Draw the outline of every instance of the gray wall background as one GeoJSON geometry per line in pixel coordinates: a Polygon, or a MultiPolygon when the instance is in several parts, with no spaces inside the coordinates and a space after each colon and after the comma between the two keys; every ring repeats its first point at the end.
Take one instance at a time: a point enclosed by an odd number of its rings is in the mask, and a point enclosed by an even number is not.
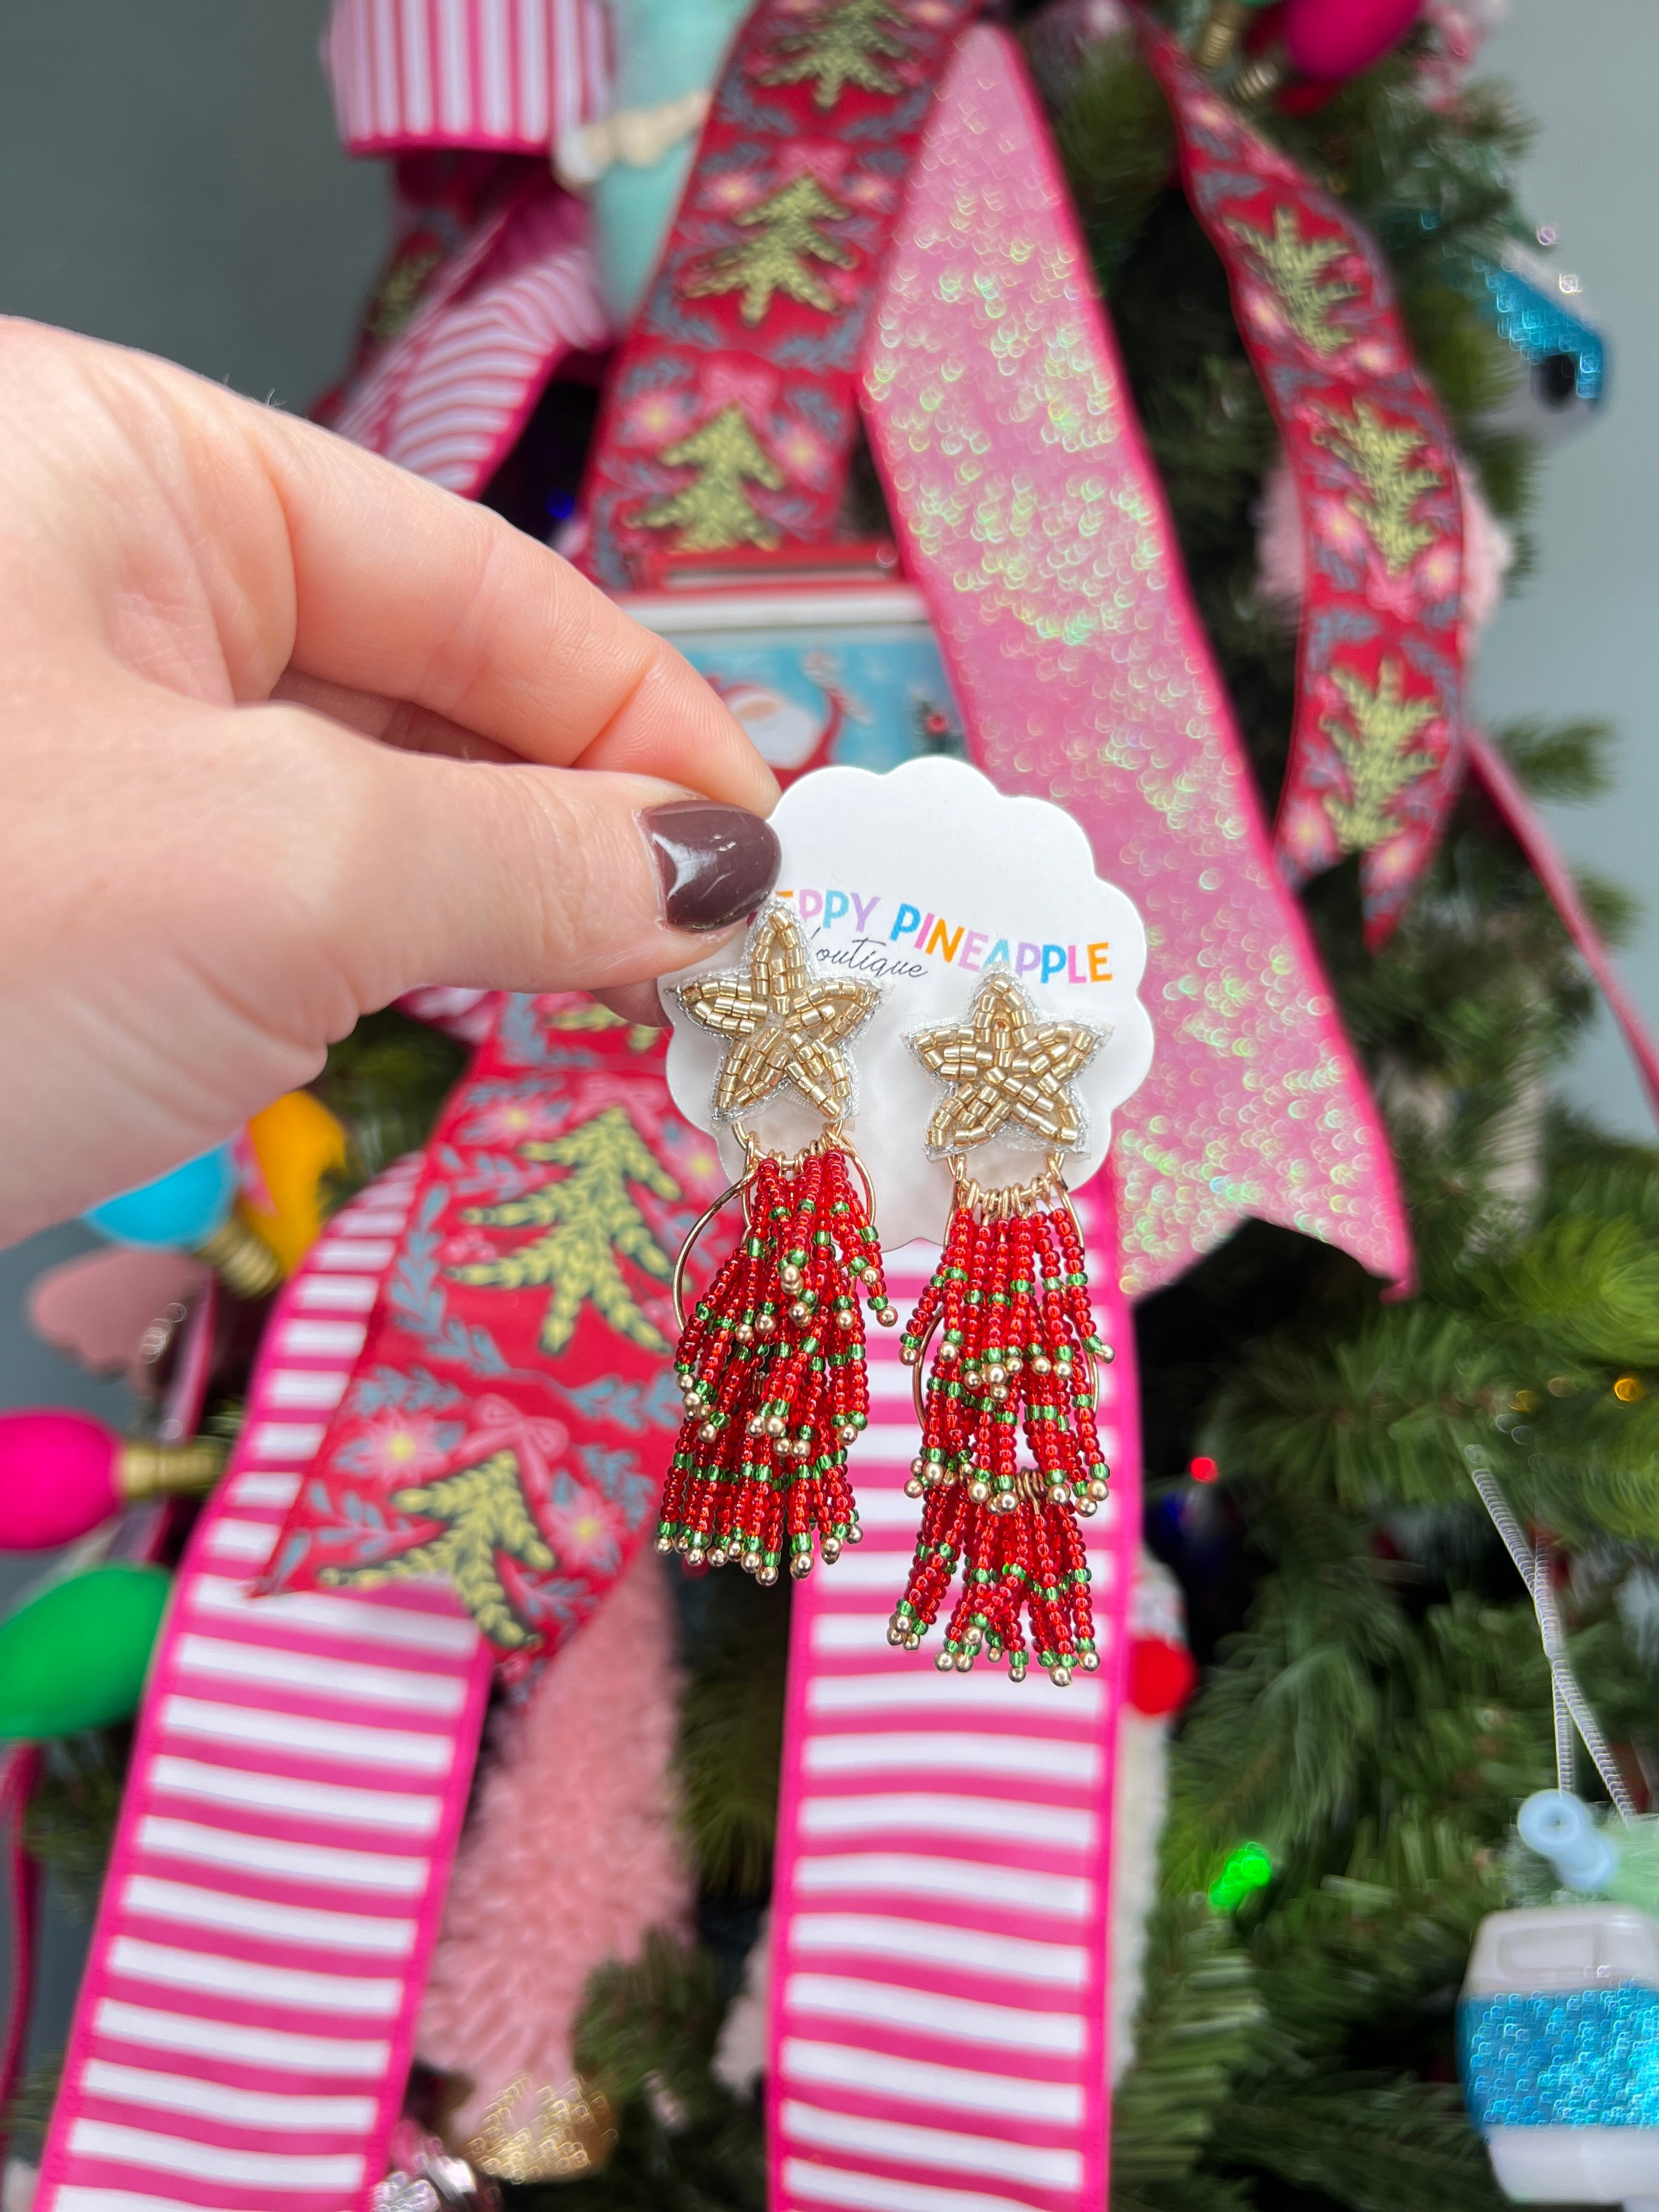
{"type": "MultiPolygon", "coordinates": [[[[10,0],[0,11],[0,307],[161,353],[259,398],[300,409],[338,372],[383,240],[385,185],[376,166],[354,167],[338,153],[315,55],[325,0],[10,0]]],[[[1659,606],[1659,293],[1654,270],[1659,156],[1659,15],[1649,0],[1512,0],[1511,19],[1487,48],[1491,70],[1508,76],[1545,128],[1528,172],[1531,212],[1560,228],[1559,263],[1577,269],[1615,348],[1607,418],[1549,459],[1536,523],[1542,562],[1523,595],[1500,611],[1486,640],[1478,696],[1490,719],[1532,712],[1606,714],[1624,737],[1618,796],[1559,820],[1566,851],[1653,898],[1659,781],[1651,673],[1659,606]]],[[[121,1388],[80,1377],[27,1333],[20,1301],[34,1273],[91,1240],[68,1228],[0,1255],[0,1404],[74,1403],[120,1419],[121,1388]]],[[[1603,1021],[1567,1086],[1618,1127],[1645,1134],[1650,1122],[1620,1042],[1603,1021]]],[[[35,2049],[61,2045],[72,1996],[79,1932],[51,1915],[35,2049]]],[[[1659,899],[1623,964],[1648,1018],[1659,1026],[1659,899]]],[[[0,1557],[0,1606],[39,1565],[0,1557]]]]}
{"type": "MultiPolygon", "coordinates": [[[[1484,59],[1492,74],[1507,76],[1542,128],[1525,171],[1528,206],[1535,221],[1559,228],[1554,265],[1580,274],[1588,301],[1612,342],[1610,389],[1601,420],[1547,459],[1534,524],[1540,556],[1534,575],[1499,611],[1484,639],[1476,693],[1480,710],[1492,722],[1527,714],[1602,716],[1620,730],[1616,792],[1595,805],[1551,811],[1566,855],[1633,889],[1647,903],[1641,929],[1620,963],[1650,1026],[1659,1026],[1659,757],[1655,673],[1659,637],[1659,268],[1655,226],[1659,209],[1659,11],[1645,0],[1510,0],[1510,19],[1490,41],[1484,59]]],[[[1651,1136],[1653,1121],[1617,1033],[1604,1014],[1563,1088],[1606,1122],[1636,1136],[1651,1136]]]]}

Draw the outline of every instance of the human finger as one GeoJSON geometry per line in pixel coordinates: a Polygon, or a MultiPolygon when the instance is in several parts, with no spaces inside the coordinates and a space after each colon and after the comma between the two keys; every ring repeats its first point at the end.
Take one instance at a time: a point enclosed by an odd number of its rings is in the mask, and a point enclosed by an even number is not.
{"type": "Polygon", "coordinates": [[[689,964],[744,921],[774,888],[780,860],[777,837],[762,817],[656,780],[614,773],[471,763],[372,749],[360,811],[373,825],[352,865],[338,872],[338,905],[325,921],[331,941],[350,969],[359,1005],[371,1007],[419,983],[529,990],[624,988],[689,964]]]}
{"type": "Polygon", "coordinates": [[[286,520],[295,580],[291,664],[303,677],[411,705],[527,760],[652,775],[763,813],[776,801],[776,783],[733,716],[675,649],[642,628],[551,551],[486,509],[459,500],[326,433],[264,410],[251,410],[286,520]]]}

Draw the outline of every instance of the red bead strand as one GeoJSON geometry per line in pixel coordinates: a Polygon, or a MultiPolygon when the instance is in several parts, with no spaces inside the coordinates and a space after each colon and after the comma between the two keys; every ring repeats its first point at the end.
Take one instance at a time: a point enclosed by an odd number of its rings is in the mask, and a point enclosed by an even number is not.
{"type": "Polygon", "coordinates": [[[1006,1661],[1015,1680],[1035,1661],[1058,1686],[1097,1666],[1086,1553],[1078,1517],[1091,1516],[1107,1494],[1109,1474],[1096,1432],[1093,1361],[1109,1358],[1091,1315],[1082,1243],[1070,1208],[1031,1197],[1018,1209],[972,1190],[954,1205],[942,1257],[901,1340],[903,1358],[919,1364],[932,1338],[936,1346],[926,1386],[922,1442],[907,1491],[924,1502],[913,1568],[888,1631],[891,1643],[915,1650],[938,1618],[958,1571],[962,1585],[936,1664],[943,1670],[969,1671],[977,1657],[1006,1661]]]}
{"type": "Polygon", "coordinates": [[[827,1146],[788,1161],[759,1158],[747,1182],[745,1231],[684,1328],[675,1370],[687,1408],[664,1490],[658,1549],[681,1553],[690,1566],[736,1561],[765,1583],[775,1583],[784,1562],[797,1577],[809,1572],[816,1552],[829,1562],[861,1535],[846,1468],[848,1449],[868,1422],[862,1294],[884,1326],[896,1322],[866,1201],[845,1152],[827,1146]]]}

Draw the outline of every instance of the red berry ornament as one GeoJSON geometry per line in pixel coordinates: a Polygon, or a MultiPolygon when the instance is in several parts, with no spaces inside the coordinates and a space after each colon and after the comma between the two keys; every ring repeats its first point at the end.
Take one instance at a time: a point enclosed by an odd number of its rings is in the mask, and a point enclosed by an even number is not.
{"type": "Polygon", "coordinates": [[[1176,1713],[1185,1705],[1197,1682],[1197,1664],[1184,1644],[1155,1636],[1136,1636],[1130,1642],[1127,1696],[1132,1707],[1145,1717],[1159,1717],[1176,1713]]]}

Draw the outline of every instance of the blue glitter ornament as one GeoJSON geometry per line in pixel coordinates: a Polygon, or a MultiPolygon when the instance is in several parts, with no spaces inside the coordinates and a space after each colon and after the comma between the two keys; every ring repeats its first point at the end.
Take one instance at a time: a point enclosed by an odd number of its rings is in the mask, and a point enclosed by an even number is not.
{"type": "Polygon", "coordinates": [[[1554,270],[1520,245],[1510,245],[1496,262],[1474,254],[1452,263],[1455,280],[1525,370],[1521,387],[1500,411],[1503,418],[1534,434],[1554,438],[1584,424],[1601,404],[1607,385],[1607,351],[1605,340],[1591,319],[1576,275],[1554,270]]]}
{"type": "Polygon", "coordinates": [[[1659,2203],[1659,1921],[1627,1905],[1583,1905],[1502,1912],[1487,1917],[1478,1935],[1457,2013],[1460,2063],[1470,2118],[1485,2137],[1498,2184],[1515,2202],[1659,2203]]]}

